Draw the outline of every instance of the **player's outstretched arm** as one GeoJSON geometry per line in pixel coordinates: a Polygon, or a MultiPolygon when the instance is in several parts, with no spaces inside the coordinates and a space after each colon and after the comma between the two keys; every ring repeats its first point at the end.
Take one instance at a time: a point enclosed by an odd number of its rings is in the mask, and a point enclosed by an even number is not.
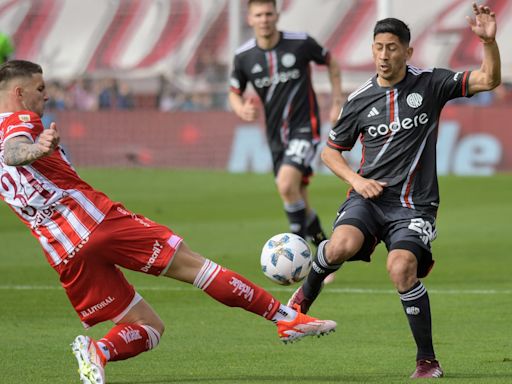
{"type": "Polygon", "coordinates": [[[51,123],[50,128],[43,131],[36,142],[34,143],[24,136],[15,137],[5,142],[4,151],[4,161],[6,165],[13,166],[21,166],[29,164],[38,159],[51,154],[59,144],[60,138],[55,123],[51,123]]]}
{"type": "Polygon", "coordinates": [[[500,84],[501,80],[501,65],[499,49],[496,40],[496,33],[497,29],[496,20],[496,15],[488,6],[473,4],[473,11],[474,17],[466,17],[473,32],[479,37],[482,42],[484,50],[482,65],[479,70],[472,71],[469,80],[469,93],[473,94],[478,92],[492,90],[500,84]]]}

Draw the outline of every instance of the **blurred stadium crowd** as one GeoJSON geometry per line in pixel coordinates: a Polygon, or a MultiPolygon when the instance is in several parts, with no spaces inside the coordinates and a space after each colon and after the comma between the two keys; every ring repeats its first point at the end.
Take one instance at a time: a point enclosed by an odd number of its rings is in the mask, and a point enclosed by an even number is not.
{"type": "MultiPolygon", "coordinates": [[[[229,72],[234,49],[253,35],[245,22],[246,0],[114,0],[110,1],[50,0],[0,0],[0,30],[12,37],[15,48],[10,57],[38,62],[43,65],[51,97],[50,110],[95,110],[140,108],[167,111],[226,110],[229,72]]],[[[348,94],[373,74],[370,57],[371,30],[376,18],[389,15],[404,19],[412,28],[415,53],[411,63],[420,67],[442,66],[461,71],[479,64],[480,47],[469,33],[464,16],[471,11],[471,0],[432,0],[428,2],[401,0],[318,0],[313,8],[311,0],[282,0],[279,27],[284,30],[305,31],[331,50],[343,70],[343,90],[348,94]]],[[[504,44],[502,52],[504,84],[495,92],[484,94],[462,102],[477,105],[510,104],[512,99],[512,58],[506,37],[511,31],[512,2],[505,0],[489,0],[499,17],[498,39],[504,44]]],[[[314,79],[321,105],[327,104],[327,78],[324,69],[314,67],[314,79]]]]}

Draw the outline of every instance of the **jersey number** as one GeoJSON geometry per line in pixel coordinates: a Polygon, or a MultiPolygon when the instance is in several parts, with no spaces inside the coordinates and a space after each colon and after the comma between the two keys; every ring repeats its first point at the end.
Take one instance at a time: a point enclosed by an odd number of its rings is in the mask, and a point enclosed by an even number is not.
{"type": "Polygon", "coordinates": [[[292,139],[289,143],[285,153],[286,156],[296,156],[302,159],[305,159],[311,147],[311,143],[309,141],[301,139],[292,139]]]}

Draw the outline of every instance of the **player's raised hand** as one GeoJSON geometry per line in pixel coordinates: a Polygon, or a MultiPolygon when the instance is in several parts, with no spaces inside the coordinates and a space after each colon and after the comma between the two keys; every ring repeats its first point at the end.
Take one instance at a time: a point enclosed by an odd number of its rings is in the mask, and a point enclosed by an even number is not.
{"type": "Polygon", "coordinates": [[[371,179],[367,179],[362,177],[358,177],[352,184],[352,186],[356,192],[357,192],[366,199],[371,199],[379,197],[382,194],[387,183],[378,181],[371,179]]]}
{"type": "Polygon", "coordinates": [[[480,5],[473,3],[473,11],[474,17],[465,16],[473,32],[485,43],[490,43],[495,40],[497,28],[496,23],[496,18],[495,14],[488,6],[480,5]]]}
{"type": "Polygon", "coordinates": [[[60,141],[60,137],[55,122],[52,122],[49,128],[44,130],[39,137],[36,143],[41,154],[44,156],[51,154],[55,149],[58,145],[60,141]]]}
{"type": "Polygon", "coordinates": [[[241,112],[241,116],[240,116],[243,120],[251,122],[256,120],[258,117],[258,109],[253,99],[249,97],[245,100],[244,101],[241,112]]]}

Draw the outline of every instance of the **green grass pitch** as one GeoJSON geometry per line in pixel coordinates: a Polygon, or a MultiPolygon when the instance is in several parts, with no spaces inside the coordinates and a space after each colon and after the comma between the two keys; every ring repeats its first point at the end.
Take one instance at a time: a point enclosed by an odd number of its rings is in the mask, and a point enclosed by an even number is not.
{"type": "MultiPolygon", "coordinates": [[[[407,383],[414,367],[415,347],[398,298],[386,274],[384,247],[380,245],[371,264],[351,263],[345,265],[333,284],[328,285],[312,309],[313,315],[338,321],[338,332],[323,338],[311,338],[292,345],[281,345],[272,324],[242,310],[224,307],[191,286],[164,278],[158,278],[127,272],[128,278],[159,313],[168,327],[158,349],[127,361],[108,364],[106,371],[108,383],[122,384],[199,383],[227,384],[244,383],[407,383]]],[[[512,175],[501,175],[488,178],[445,177],[440,179],[442,201],[438,219],[438,238],[434,243],[435,268],[424,283],[429,290],[433,315],[433,328],[436,351],[450,383],[512,383],[512,175]]],[[[270,175],[236,175],[219,172],[155,170],[100,170],[82,169],[82,177],[115,200],[123,201],[128,208],[169,226],[184,237],[191,248],[266,287],[282,301],[286,301],[294,288],[277,286],[266,279],[258,268],[261,245],[272,235],[286,231],[287,223],[270,175]]],[[[74,358],[68,345],[78,333],[84,332],[63,291],[59,286],[56,273],[48,266],[35,240],[2,202],[0,209],[0,383],[78,383],[74,358]]],[[[311,201],[328,229],[347,187],[333,176],[315,176],[311,188],[311,201]]],[[[111,325],[103,323],[87,332],[94,337],[101,337],[111,325]]]]}

